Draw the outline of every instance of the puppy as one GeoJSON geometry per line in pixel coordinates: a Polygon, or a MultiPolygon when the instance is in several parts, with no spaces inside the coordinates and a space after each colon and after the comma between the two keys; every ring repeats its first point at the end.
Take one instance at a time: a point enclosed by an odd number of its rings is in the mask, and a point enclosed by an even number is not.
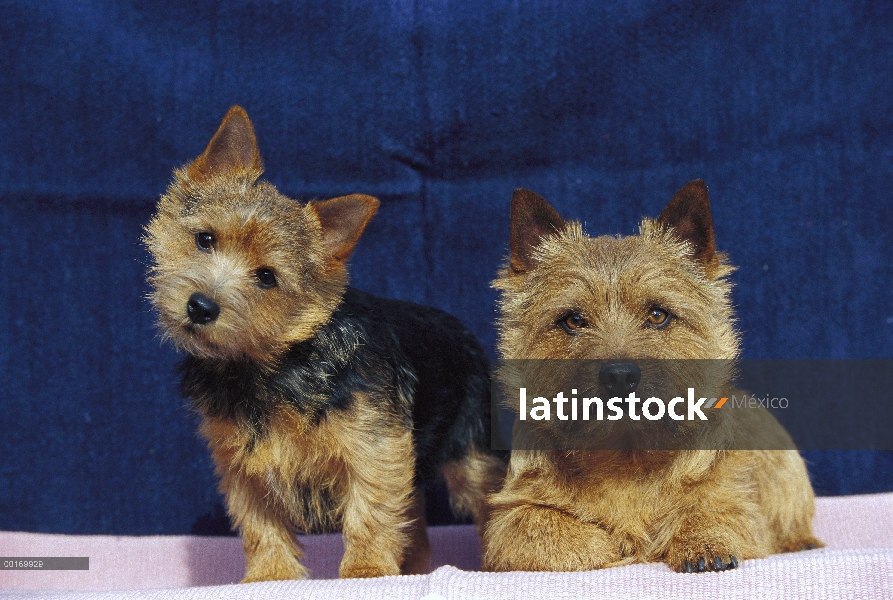
{"type": "Polygon", "coordinates": [[[487,517],[486,495],[500,485],[506,466],[489,452],[489,363],[473,335],[454,318],[436,309],[376,297],[347,286],[346,261],[379,205],[375,197],[356,195],[302,205],[259,179],[263,169],[251,121],[243,109],[233,106],[201,156],[177,172],[146,229],[145,242],[153,258],[149,281],[163,336],[188,355],[181,367],[182,389],[202,418],[200,432],[208,442],[231,519],[242,538],[247,561],[246,582],[307,577],[295,532],[342,530],[346,550],[340,568],[341,577],[370,577],[427,571],[430,552],[424,523],[421,487],[443,473],[455,509],[471,514],[480,527],[487,517]]]}

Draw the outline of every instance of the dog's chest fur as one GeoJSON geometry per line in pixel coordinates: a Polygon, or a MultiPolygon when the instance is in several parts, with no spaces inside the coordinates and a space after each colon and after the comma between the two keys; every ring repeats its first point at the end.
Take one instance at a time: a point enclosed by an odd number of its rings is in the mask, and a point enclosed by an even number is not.
{"type": "Polygon", "coordinates": [[[260,498],[285,516],[302,532],[334,532],[340,525],[347,477],[346,468],[352,451],[344,437],[345,424],[355,412],[364,410],[359,406],[344,413],[332,413],[314,423],[309,416],[283,405],[270,418],[263,437],[257,438],[231,419],[204,417],[200,430],[209,443],[222,487],[227,487],[233,478],[239,478],[256,490],[255,498],[260,498]]]}

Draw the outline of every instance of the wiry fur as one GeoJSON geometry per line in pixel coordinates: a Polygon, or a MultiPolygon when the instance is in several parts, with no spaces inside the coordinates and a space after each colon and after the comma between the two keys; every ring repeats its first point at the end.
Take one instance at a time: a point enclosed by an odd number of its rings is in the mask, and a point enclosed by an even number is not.
{"type": "Polygon", "coordinates": [[[311,205],[302,205],[282,195],[270,184],[256,181],[260,173],[253,170],[230,177],[217,176],[200,183],[189,178],[187,169],[178,169],[175,179],[159,202],[158,211],[146,228],[146,243],[152,250],[155,261],[148,280],[153,288],[151,299],[158,311],[162,335],[180,349],[200,358],[229,359],[243,357],[259,363],[270,363],[292,344],[307,339],[338,305],[347,281],[346,269],[340,264],[328,265],[322,242],[321,226],[311,205]],[[233,308],[221,315],[214,328],[202,331],[192,326],[182,308],[195,291],[204,293],[233,308]],[[264,265],[276,265],[281,272],[276,289],[261,290],[254,283],[254,270],[264,265]],[[217,231],[217,249],[207,256],[197,253],[193,236],[200,231],[217,231]]]}
{"type": "MultiPolygon", "coordinates": [[[[631,562],[664,561],[677,571],[723,570],[737,566],[740,560],[822,545],[810,531],[815,502],[804,464],[797,451],[743,450],[560,450],[554,449],[513,450],[504,488],[491,497],[492,514],[484,537],[483,564],[489,570],[587,570],[631,562]]],[[[739,338],[732,311],[726,257],[715,252],[706,186],[693,181],[679,191],[658,220],[644,219],[638,236],[589,238],[577,222],[566,223],[544,199],[520,189],[513,200],[510,262],[493,285],[500,291],[499,350],[502,359],[579,359],[639,361],[654,359],[736,359],[739,352],[739,338]],[[647,318],[652,307],[663,307],[674,317],[665,328],[648,327],[647,318]],[[570,332],[558,324],[569,311],[580,315],[584,325],[570,332]]],[[[729,448],[742,439],[756,447],[791,447],[788,435],[767,411],[738,411],[746,414],[727,419],[717,431],[729,448]]],[[[592,425],[593,435],[605,435],[610,425],[592,425]]],[[[670,397],[651,390],[641,396],[670,397]]],[[[648,373],[642,367],[642,385],[648,385],[648,373]]]]}
{"type": "Polygon", "coordinates": [[[560,343],[561,358],[597,359],[623,356],[654,359],[699,358],[729,359],[737,357],[739,340],[730,303],[731,285],[725,277],[733,271],[721,254],[709,273],[687,258],[690,244],[678,238],[673,230],[646,218],[640,225],[640,236],[588,238],[577,221],[568,223],[533,249],[533,261],[548,268],[532,269],[523,276],[512,276],[508,268],[492,285],[500,291],[500,314],[497,324],[500,356],[505,359],[555,359],[555,342],[560,343]],[[692,327],[675,333],[685,336],[671,346],[662,343],[640,327],[642,317],[651,304],[668,304],[692,327]],[[565,332],[555,327],[556,320],[570,309],[578,306],[593,314],[598,314],[586,336],[568,339],[565,332]]]}
{"type": "Polygon", "coordinates": [[[242,108],[232,107],[202,156],[178,171],[146,230],[145,242],[154,259],[149,278],[163,336],[189,355],[181,365],[182,389],[202,418],[200,431],[209,444],[232,521],[242,538],[247,560],[246,581],[307,577],[295,533],[341,529],[346,549],[339,573],[344,577],[367,577],[426,571],[430,555],[420,488],[444,471],[455,506],[473,515],[481,528],[487,515],[485,496],[501,483],[506,465],[486,451],[489,440],[488,361],[476,340],[457,320],[433,308],[372,296],[348,287],[345,262],[379,203],[374,198],[358,195],[301,205],[258,178],[263,170],[251,123],[242,108]],[[219,309],[197,317],[195,295],[219,309]],[[201,248],[198,237],[208,234],[213,246],[201,248]],[[275,274],[274,286],[262,278],[261,270],[275,274]]]}

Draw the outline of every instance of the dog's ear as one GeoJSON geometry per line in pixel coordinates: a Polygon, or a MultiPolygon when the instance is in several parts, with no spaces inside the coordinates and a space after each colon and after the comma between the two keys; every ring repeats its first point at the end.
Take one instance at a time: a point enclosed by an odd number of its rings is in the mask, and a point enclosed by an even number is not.
{"type": "Polygon", "coordinates": [[[707,186],[702,180],[694,180],[682,187],[672,198],[659,217],[658,222],[672,227],[677,235],[691,245],[693,252],[693,258],[707,266],[713,266],[717,261],[714,236],[714,232],[707,186]]]}
{"type": "Polygon", "coordinates": [[[319,202],[312,202],[307,206],[314,211],[319,220],[322,230],[323,243],[328,253],[336,263],[343,264],[349,257],[368,223],[377,212],[380,202],[372,196],[355,194],[319,202]]]}
{"type": "Polygon", "coordinates": [[[510,247],[510,270],[517,275],[526,272],[535,266],[533,251],[541,242],[543,238],[554,234],[563,229],[565,225],[564,221],[557,212],[544,198],[529,190],[519,188],[514,191],[511,204],[510,247]]]}
{"type": "Polygon", "coordinates": [[[187,173],[190,180],[198,182],[204,181],[215,174],[228,172],[260,175],[263,169],[261,157],[257,145],[253,126],[245,110],[239,106],[234,106],[229,109],[217,131],[212,138],[203,153],[188,166],[187,173]]]}

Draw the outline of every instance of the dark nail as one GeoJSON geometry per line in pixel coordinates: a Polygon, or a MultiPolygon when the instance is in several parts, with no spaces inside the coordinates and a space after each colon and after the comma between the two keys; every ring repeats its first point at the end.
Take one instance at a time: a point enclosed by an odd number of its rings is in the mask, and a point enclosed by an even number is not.
{"type": "Polygon", "coordinates": [[[738,561],[736,557],[734,556],[730,556],[730,562],[731,568],[737,568],[738,566],[738,561]]]}
{"type": "Polygon", "coordinates": [[[684,572],[688,573],[692,573],[692,566],[690,562],[691,561],[686,560],[684,564],[684,572]]]}
{"type": "Polygon", "coordinates": [[[699,572],[703,572],[706,570],[706,566],[705,561],[703,557],[698,558],[697,567],[697,571],[699,572]]]}
{"type": "Polygon", "coordinates": [[[724,568],[723,562],[720,557],[715,557],[714,562],[716,570],[720,571],[725,569],[724,568]]]}

